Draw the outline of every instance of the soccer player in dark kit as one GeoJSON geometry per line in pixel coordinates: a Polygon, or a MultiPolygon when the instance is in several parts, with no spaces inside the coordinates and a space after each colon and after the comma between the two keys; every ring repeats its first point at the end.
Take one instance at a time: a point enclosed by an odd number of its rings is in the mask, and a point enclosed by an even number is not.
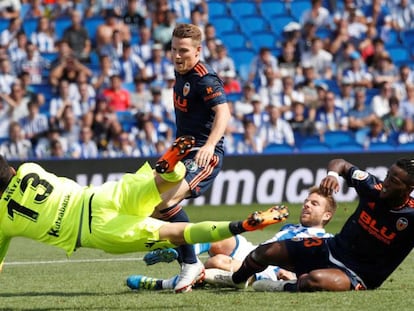
{"type": "MultiPolygon", "coordinates": [[[[203,194],[212,184],[222,167],[223,157],[223,137],[225,129],[231,116],[224,90],[222,81],[209,65],[200,60],[202,36],[202,32],[196,25],[188,24],[177,24],[172,34],[171,55],[175,70],[174,103],[176,118],[176,136],[190,135],[195,137],[195,148],[182,160],[188,170],[184,180],[168,192],[167,197],[157,208],[157,212],[154,217],[171,222],[188,222],[189,218],[179,203],[186,198],[195,198],[203,194]]],[[[183,245],[178,248],[179,255],[178,259],[181,265],[181,273],[175,289],[177,293],[190,291],[193,284],[204,275],[204,266],[197,257],[191,245],[183,245]]],[[[150,253],[145,257],[151,264],[165,259],[160,252],[155,251],[150,253]]],[[[162,173],[162,168],[156,166],[157,173],[162,173]]]]}
{"type": "Polygon", "coordinates": [[[355,211],[348,219],[339,233],[332,238],[322,239],[315,238],[284,241],[261,245],[247,256],[239,270],[233,273],[225,272],[217,273],[215,277],[221,281],[221,285],[239,287],[253,274],[263,270],[269,265],[277,265],[296,272],[299,280],[278,282],[255,281],[253,288],[260,291],[337,291],[371,289],[378,288],[402,262],[411,251],[414,245],[414,200],[410,195],[414,188],[414,158],[403,158],[396,161],[389,169],[383,181],[343,159],[335,159],[329,162],[327,176],[321,181],[320,188],[328,194],[339,190],[339,175],[345,179],[348,185],[358,191],[359,203],[355,211]]]}

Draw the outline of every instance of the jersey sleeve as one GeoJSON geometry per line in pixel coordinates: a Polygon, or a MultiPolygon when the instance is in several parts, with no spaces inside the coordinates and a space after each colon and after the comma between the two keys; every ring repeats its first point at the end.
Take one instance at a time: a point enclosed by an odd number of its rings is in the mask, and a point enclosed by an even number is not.
{"type": "Polygon", "coordinates": [[[213,107],[219,104],[227,103],[227,99],[224,90],[222,81],[215,75],[210,74],[203,76],[200,80],[198,84],[198,91],[200,95],[203,100],[208,106],[213,107]]]}

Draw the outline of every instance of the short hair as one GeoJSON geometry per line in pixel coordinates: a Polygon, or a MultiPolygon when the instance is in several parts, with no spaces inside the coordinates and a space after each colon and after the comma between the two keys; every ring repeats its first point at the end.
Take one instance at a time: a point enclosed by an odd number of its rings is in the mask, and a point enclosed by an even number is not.
{"type": "Polygon", "coordinates": [[[193,24],[192,24],[181,23],[177,24],[173,31],[173,32],[172,36],[178,38],[191,38],[195,44],[196,45],[200,45],[202,40],[202,33],[199,27],[193,24]]]}
{"type": "MultiPolygon", "coordinates": [[[[336,201],[332,195],[330,194],[325,194],[318,186],[314,186],[309,189],[309,195],[315,193],[325,198],[327,203],[326,210],[326,211],[331,213],[333,217],[337,209],[337,205],[336,201]]],[[[328,221],[324,224],[326,225],[329,221],[328,221]]]]}
{"type": "Polygon", "coordinates": [[[409,178],[411,182],[411,185],[409,186],[414,186],[414,159],[408,158],[399,158],[395,164],[400,168],[406,172],[407,172],[409,178]]]}
{"type": "Polygon", "coordinates": [[[13,175],[10,169],[10,167],[6,159],[1,155],[0,156],[0,192],[4,192],[8,185],[13,175]]]}

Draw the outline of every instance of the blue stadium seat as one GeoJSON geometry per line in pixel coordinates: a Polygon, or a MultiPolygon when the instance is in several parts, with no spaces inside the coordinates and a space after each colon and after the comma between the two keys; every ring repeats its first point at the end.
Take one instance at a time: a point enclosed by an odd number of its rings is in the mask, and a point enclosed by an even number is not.
{"type": "Polygon", "coordinates": [[[223,42],[226,47],[230,50],[234,49],[247,48],[249,43],[249,41],[246,36],[242,33],[238,31],[232,31],[228,32],[224,32],[220,34],[220,38],[223,42]]]}
{"type": "Polygon", "coordinates": [[[347,143],[356,143],[354,135],[351,131],[329,131],[324,133],[324,142],[328,145],[332,147],[335,147],[342,144],[347,143]]]}
{"type": "Polygon", "coordinates": [[[389,152],[393,152],[396,150],[396,146],[392,143],[388,142],[376,142],[374,143],[370,143],[369,147],[368,148],[369,151],[378,151],[389,152]]]}
{"type": "Polygon", "coordinates": [[[30,40],[31,34],[36,30],[38,23],[39,18],[29,18],[25,19],[22,26],[23,26],[23,29],[28,39],[29,40],[30,40]]]}
{"type": "Polygon", "coordinates": [[[210,18],[210,22],[215,26],[216,32],[218,37],[220,37],[221,33],[225,32],[236,31],[240,30],[238,22],[236,20],[229,16],[222,15],[220,16],[216,16],[212,18],[210,18]]]}
{"type": "Polygon", "coordinates": [[[46,59],[51,63],[56,59],[57,59],[58,55],[58,53],[56,52],[43,52],[42,51],[41,56],[46,59]]]}
{"type": "Polygon", "coordinates": [[[60,18],[57,18],[55,21],[55,32],[57,39],[62,39],[64,31],[71,25],[71,19],[68,17],[64,17],[60,18]]]}
{"type": "Polygon", "coordinates": [[[410,29],[408,30],[402,31],[401,35],[402,39],[402,44],[403,44],[408,48],[414,46],[414,29],[410,29]]]}
{"type": "Polygon", "coordinates": [[[244,48],[240,49],[234,49],[229,51],[229,55],[232,57],[235,63],[237,69],[240,70],[241,65],[245,65],[250,66],[251,63],[253,59],[257,54],[252,49],[248,48],[244,48]]]}
{"type": "Polygon", "coordinates": [[[274,34],[273,32],[267,31],[258,31],[260,32],[255,32],[251,34],[250,39],[251,45],[252,43],[252,47],[257,53],[263,47],[267,47],[271,49],[277,48],[278,46],[278,39],[274,34]]]}
{"type": "Polygon", "coordinates": [[[261,16],[255,15],[250,15],[246,16],[243,16],[242,20],[240,20],[240,27],[241,31],[245,33],[245,34],[250,37],[254,34],[252,33],[262,32],[266,32],[270,30],[270,26],[267,21],[266,19],[261,16]]]}
{"type": "Polygon", "coordinates": [[[279,144],[273,143],[266,146],[263,151],[263,154],[284,154],[289,153],[289,154],[294,152],[294,147],[291,146],[287,144],[279,144]]]}
{"type": "Polygon", "coordinates": [[[299,152],[310,153],[322,153],[331,152],[331,149],[329,145],[322,143],[317,143],[315,144],[302,144],[299,149],[301,151],[299,152]]]}
{"type": "Polygon", "coordinates": [[[117,111],[116,114],[118,119],[121,124],[124,131],[129,132],[130,132],[131,128],[136,125],[136,119],[134,114],[129,111],[117,111]]]}
{"type": "Polygon", "coordinates": [[[229,12],[228,5],[226,2],[218,0],[219,1],[212,0],[208,1],[209,17],[210,18],[220,15],[229,15],[229,12]]]}
{"type": "Polygon", "coordinates": [[[259,5],[259,9],[262,16],[266,18],[267,20],[271,20],[272,19],[274,15],[280,15],[287,14],[285,2],[281,1],[269,0],[262,0],[259,5]]]}
{"type": "Polygon", "coordinates": [[[88,32],[89,37],[91,40],[93,46],[95,47],[96,45],[96,33],[98,26],[104,23],[105,21],[103,17],[101,16],[93,16],[95,17],[86,18],[83,20],[83,24],[86,29],[88,32]]]}
{"type": "Polygon", "coordinates": [[[405,151],[414,152],[414,142],[410,142],[412,143],[400,144],[396,147],[396,151],[400,151],[407,152],[405,151]]]}
{"type": "Polygon", "coordinates": [[[349,152],[349,153],[356,152],[360,152],[364,151],[364,147],[360,144],[356,142],[345,142],[345,143],[334,145],[336,146],[331,147],[331,151],[334,152],[346,153],[349,152]]]}
{"type": "Polygon", "coordinates": [[[9,19],[4,18],[0,18],[0,32],[8,28],[10,21],[9,19]]]}
{"type": "Polygon", "coordinates": [[[271,29],[275,34],[275,35],[282,36],[283,34],[283,28],[289,23],[296,20],[291,16],[286,14],[281,14],[283,15],[274,15],[271,20],[269,20],[270,27],[271,29]]]}
{"type": "Polygon", "coordinates": [[[395,46],[390,46],[386,48],[390,56],[394,63],[407,60],[407,63],[409,63],[411,57],[410,56],[409,49],[402,45],[393,45],[395,46]]]}
{"type": "Polygon", "coordinates": [[[290,2],[290,8],[291,6],[290,12],[291,16],[295,18],[296,21],[300,21],[301,18],[303,13],[311,8],[311,1],[309,0],[295,0],[290,2]]]}
{"type": "Polygon", "coordinates": [[[249,15],[258,15],[258,11],[257,6],[255,1],[246,1],[240,0],[238,1],[233,1],[229,3],[230,12],[232,16],[236,17],[240,22],[244,20],[244,16],[249,15]]]}

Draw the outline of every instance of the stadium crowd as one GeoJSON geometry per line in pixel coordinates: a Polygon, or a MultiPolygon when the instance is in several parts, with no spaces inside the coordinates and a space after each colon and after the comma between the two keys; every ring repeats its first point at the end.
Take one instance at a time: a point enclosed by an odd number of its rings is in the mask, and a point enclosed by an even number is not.
{"type": "Polygon", "coordinates": [[[414,142],[414,38],[414,8],[409,0],[321,0],[247,1],[255,6],[255,14],[267,22],[267,28],[262,30],[275,36],[275,41],[259,47],[252,47],[252,38],[243,29],[243,17],[231,7],[242,0],[223,1],[205,0],[94,0],[73,1],[63,0],[6,0],[0,2],[0,153],[10,160],[19,159],[122,157],[156,156],[163,153],[175,137],[173,103],[174,70],[170,58],[170,44],[173,27],[180,22],[190,22],[199,26],[204,34],[202,59],[213,67],[223,81],[232,111],[232,119],[226,131],[226,154],[243,154],[262,153],[272,144],[286,145],[300,150],[305,138],[314,137],[322,144],[327,132],[343,131],[351,134],[363,150],[376,142],[390,142],[398,145],[414,142]],[[255,53],[254,57],[242,63],[235,59],[236,49],[217,23],[217,16],[236,20],[238,26],[231,31],[246,38],[242,47],[255,53]],[[273,16],[275,21],[290,16],[277,37],[264,9],[268,2],[283,5],[283,14],[273,16]],[[307,2],[308,6],[299,12],[293,11],[295,2],[307,2]],[[225,11],[217,15],[217,2],[225,6],[225,11]]]}

